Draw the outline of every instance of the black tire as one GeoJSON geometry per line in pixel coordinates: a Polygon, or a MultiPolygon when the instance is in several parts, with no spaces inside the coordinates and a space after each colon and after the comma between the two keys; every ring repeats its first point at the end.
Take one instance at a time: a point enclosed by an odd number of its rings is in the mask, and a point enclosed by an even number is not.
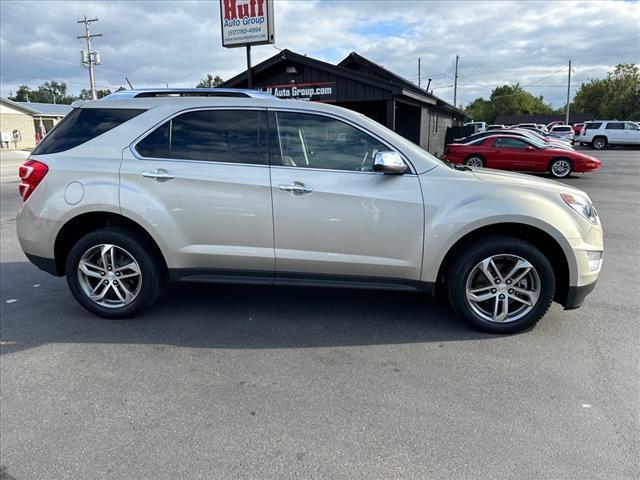
{"type": "Polygon", "coordinates": [[[573,165],[570,159],[564,158],[557,158],[550,162],[549,166],[548,171],[551,176],[555,178],[565,178],[569,177],[573,170],[573,165]]]}
{"type": "Polygon", "coordinates": [[[148,240],[134,231],[120,227],[113,227],[96,230],[80,238],[72,247],[67,257],[65,270],[68,285],[72,293],[79,303],[88,311],[102,317],[112,319],[124,319],[133,317],[143,312],[153,304],[164,289],[167,282],[167,276],[161,260],[148,240]],[[106,307],[98,304],[89,298],[81,286],[78,271],[78,266],[84,254],[93,247],[102,244],[111,244],[123,249],[133,257],[139,266],[141,274],[141,285],[135,299],[128,304],[120,307],[106,307]]]}
{"type": "Polygon", "coordinates": [[[484,159],[479,155],[470,155],[470,156],[466,158],[464,164],[471,167],[485,167],[486,163],[484,159]]]}
{"type": "Polygon", "coordinates": [[[606,137],[600,136],[596,136],[598,137],[594,137],[591,143],[591,146],[595,149],[600,150],[604,149],[607,145],[607,141],[606,137]]]}
{"type": "Polygon", "coordinates": [[[507,334],[521,332],[533,327],[548,311],[553,300],[555,289],[555,277],[553,269],[549,261],[541,251],[530,243],[516,237],[500,236],[496,235],[484,238],[477,242],[461,250],[452,263],[447,274],[448,281],[447,285],[450,302],[456,313],[476,329],[487,332],[507,334]],[[515,255],[529,262],[534,268],[540,280],[540,292],[537,300],[529,312],[520,318],[509,322],[499,323],[483,318],[473,310],[467,298],[466,292],[467,282],[475,267],[485,259],[497,255],[515,255]]]}

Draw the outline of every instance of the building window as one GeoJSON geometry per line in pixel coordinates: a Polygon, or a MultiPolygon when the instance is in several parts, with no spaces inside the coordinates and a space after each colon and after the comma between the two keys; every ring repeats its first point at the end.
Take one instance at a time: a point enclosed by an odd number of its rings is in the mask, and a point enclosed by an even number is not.
{"type": "Polygon", "coordinates": [[[437,113],[434,113],[433,116],[433,133],[436,134],[438,133],[438,117],[437,113]]]}

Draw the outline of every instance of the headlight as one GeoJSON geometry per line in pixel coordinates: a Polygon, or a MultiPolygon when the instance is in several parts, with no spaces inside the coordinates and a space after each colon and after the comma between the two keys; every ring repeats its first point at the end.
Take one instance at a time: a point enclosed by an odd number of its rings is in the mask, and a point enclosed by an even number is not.
{"type": "Polygon", "coordinates": [[[593,204],[586,198],[582,196],[573,194],[562,193],[561,196],[565,203],[585,218],[591,223],[595,225],[600,224],[599,216],[593,204]]]}

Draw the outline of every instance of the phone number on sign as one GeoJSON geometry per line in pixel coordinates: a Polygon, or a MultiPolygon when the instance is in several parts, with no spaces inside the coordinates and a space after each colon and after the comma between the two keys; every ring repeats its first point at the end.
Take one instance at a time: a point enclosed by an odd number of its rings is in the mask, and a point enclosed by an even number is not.
{"type": "Polygon", "coordinates": [[[253,33],[257,33],[261,32],[261,27],[253,27],[251,28],[238,29],[230,30],[226,33],[230,36],[240,35],[244,35],[253,33]]]}

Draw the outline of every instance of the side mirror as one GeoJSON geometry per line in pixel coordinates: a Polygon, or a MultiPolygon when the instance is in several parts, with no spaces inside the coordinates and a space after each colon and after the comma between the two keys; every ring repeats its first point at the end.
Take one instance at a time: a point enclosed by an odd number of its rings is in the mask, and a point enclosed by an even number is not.
{"type": "Polygon", "coordinates": [[[373,171],[380,172],[387,174],[403,174],[407,171],[407,166],[400,155],[398,153],[390,151],[382,151],[375,154],[374,158],[373,171]]]}

